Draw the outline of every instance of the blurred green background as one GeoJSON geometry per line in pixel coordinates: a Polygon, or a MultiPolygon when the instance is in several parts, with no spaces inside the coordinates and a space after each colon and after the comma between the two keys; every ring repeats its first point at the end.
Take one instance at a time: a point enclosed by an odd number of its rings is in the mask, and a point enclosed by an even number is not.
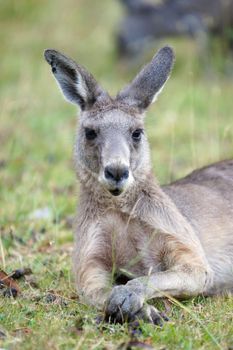
{"type": "MultiPolygon", "coordinates": [[[[116,52],[114,35],[123,11],[116,0],[19,0],[0,0],[0,185],[0,265],[8,272],[21,266],[30,265],[38,277],[40,286],[39,292],[29,289],[23,284],[24,300],[20,302],[23,307],[11,300],[3,300],[0,306],[0,320],[8,336],[4,343],[15,348],[30,349],[36,346],[35,338],[40,334],[37,349],[51,343],[48,348],[72,348],[77,346],[77,335],[66,341],[68,327],[76,318],[62,310],[63,321],[58,310],[47,310],[43,303],[39,306],[31,305],[31,296],[37,293],[45,293],[52,288],[67,296],[74,292],[70,262],[72,233],[68,218],[75,213],[78,189],[72,163],[72,150],[77,120],[75,107],[65,103],[42,55],[45,48],[55,48],[72,57],[90,70],[104,88],[113,95],[134,76],[141,64],[129,65],[119,61],[116,52]],[[33,334],[27,338],[23,336],[16,341],[12,331],[18,327],[29,327],[33,334]],[[46,208],[48,215],[40,220],[35,217],[35,211],[46,208]],[[24,316],[32,307],[34,316],[24,316]],[[64,281],[59,279],[61,269],[65,277],[64,281]]],[[[174,47],[177,57],[175,68],[171,78],[159,99],[149,110],[146,121],[146,126],[151,146],[151,154],[154,170],[161,182],[165,183],[184,175],[193,169],[211,162],[233,157],[233,80],[230,74],[224,74],[226,57],[221,54],[217,39],[213,40],[213,49],[206,58],[207,64],[203,64],[197,44],[187,39],[173,39],[169,38],[155,47],[154,51],[164,44],[170,44],[174,47]]],[[[186,315],[188,323],[184,328],[180,316],[180,308],[174,316],[180,324],[166,326],[164,333],[151,335],[149,330],[144,330],[147,337],[156,337],[153,341],[172,349],[178,348],[190,349],[205,348],[213,349],[215,345],[202,326],[191,315],[186,315]],[[192,334],[190,341],[184,334],[192,334]]],[[[223,348],[229,344],[233,331],[229,322],[231,304],[220,300],[206,305],[210,327],[223,348]],[[220,325],[221,315],[227,320],[225,328],[220,325]],[[218,317],[214,314],[217,307],[218,317]]],[[[111,330],[107,329],[100,345],[95,347],[96,339],[92,334],[90,343],[84,339],[80,348],[102,348],[107,344],[110,348],[123,337],[128,337],[127,331],[115,328],[113,344],[111,330]]],[[[192,311],[205,320],[205,312],[191,304],[192,311]]],[[[77,312],[88,315],[89,310],[71,303],[71,308],[81,307],[77,312]]],[[[146,56],[150,58],[154,52],[148,52],[146,56]]]]}

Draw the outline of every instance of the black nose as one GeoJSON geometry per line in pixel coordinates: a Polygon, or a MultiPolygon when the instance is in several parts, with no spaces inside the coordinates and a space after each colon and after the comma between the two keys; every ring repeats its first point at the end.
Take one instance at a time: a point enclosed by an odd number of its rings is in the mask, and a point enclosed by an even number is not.
{"type": "Polygon", "coordinates": [[[115,167],[107,166],[105,169],[104,174],[106,179],[111,180],[117,182],[121,182],[119,181],[126,180],[129,176],[129,171],[127,167],[115,167]]]}

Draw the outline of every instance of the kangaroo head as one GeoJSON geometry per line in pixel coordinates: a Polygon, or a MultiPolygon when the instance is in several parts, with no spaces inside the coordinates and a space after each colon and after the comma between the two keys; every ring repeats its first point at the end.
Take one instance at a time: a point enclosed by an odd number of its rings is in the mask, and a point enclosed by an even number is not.
{"type": "Polygon", "coordinates": [[[52,68],[53,74],[66,99],[71,102],[78,105],[81,109],[79,126],[75,148],[75,160],[77,167],[77,171],[81,170],[90,174],[108,190],[112,195],[117,196],[130,187],[134,182],[147,176],[150,170],[149,148],[144,128],[144,112],[161,91],[170,74],[174,59],[174,53],[170,47],[164,47],[155,55],[150,63],[145,66],[131,83],[118,93],[115,98],[111,98],[100,86],[88,71],[69,58],[54,50],[45,50],[45,58],[52,68]]]}

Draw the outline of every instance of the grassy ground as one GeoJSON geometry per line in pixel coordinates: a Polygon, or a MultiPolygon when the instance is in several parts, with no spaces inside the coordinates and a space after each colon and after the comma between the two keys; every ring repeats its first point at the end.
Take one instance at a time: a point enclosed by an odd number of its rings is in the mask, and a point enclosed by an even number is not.
{"type": "MultiPolygon", "coordinates": [[[[60,0],[54,1],[0,0],[0,69],[1,73],[0,88],[0,265],[8,273],[17,268],[31,267],[33,274],[20,282],[21,293],[16,299],[0,296],[0,332],[0,347],[6,349],[109,349],[126,348],[131,336],[127,326],[96,325],[95,319],[97,311],[79,303],[74,288],[71,267],[72,231],[69,218],[75,213],[78,188],[72,166],[72,148],[76,123],[75,108],[64,102],[43,59],[43,48],[53,47],[61,50],[76,58],[90,69],[106,88],[113,93],[129,79],[133,77],[134,68],[126,69],[116,58],[112,33],[120,15],[120,9],[114,0],[60,0]],[[37,209],[44,209],[48,218],[35,218],[37,209]]],[[[174,74],[156,105],[149,110],[147,121],[147,129],[151,143],[153,166],[159,180],[163,183],[186,174],[195,167],[221,159],[233,157],[232,80],[221,74],[219,69],[207,76],[206,69],[200,68],[197,50],[194,44],[186,41],[172,42],[177,52],[177,62],[174,74]]],[[[143,324],[139,341],[158,349],[230,349],[233,345],[233,300],[227,297],[208,299],[199,298],[180,305],[172,305],[168,312],[171,319],[162,329],[143,324]]],[[[209,57],[209,65],[219,68],[222,58],[217,52],[209,57]]]]}

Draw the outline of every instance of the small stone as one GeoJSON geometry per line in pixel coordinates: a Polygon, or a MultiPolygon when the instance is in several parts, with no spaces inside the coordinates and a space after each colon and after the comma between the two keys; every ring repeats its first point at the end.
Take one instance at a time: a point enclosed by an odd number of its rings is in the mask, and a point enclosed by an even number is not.
{"type": "Polygon", "coordinates": [[[51,303],[55,302],[56,298],[57,298],[56,295],[50,293],[46,295],[45,300],[46,303],[51,303]]]}
{"type": "Polygon", "coordinates": [[[26,275],[28,275],[32,274],[32,270],[29,268],[21,268],[23,269],[18,269],[13,272],[13,274],[11,274],[11,277],[14,279],[19,279],[26,275]]]}

